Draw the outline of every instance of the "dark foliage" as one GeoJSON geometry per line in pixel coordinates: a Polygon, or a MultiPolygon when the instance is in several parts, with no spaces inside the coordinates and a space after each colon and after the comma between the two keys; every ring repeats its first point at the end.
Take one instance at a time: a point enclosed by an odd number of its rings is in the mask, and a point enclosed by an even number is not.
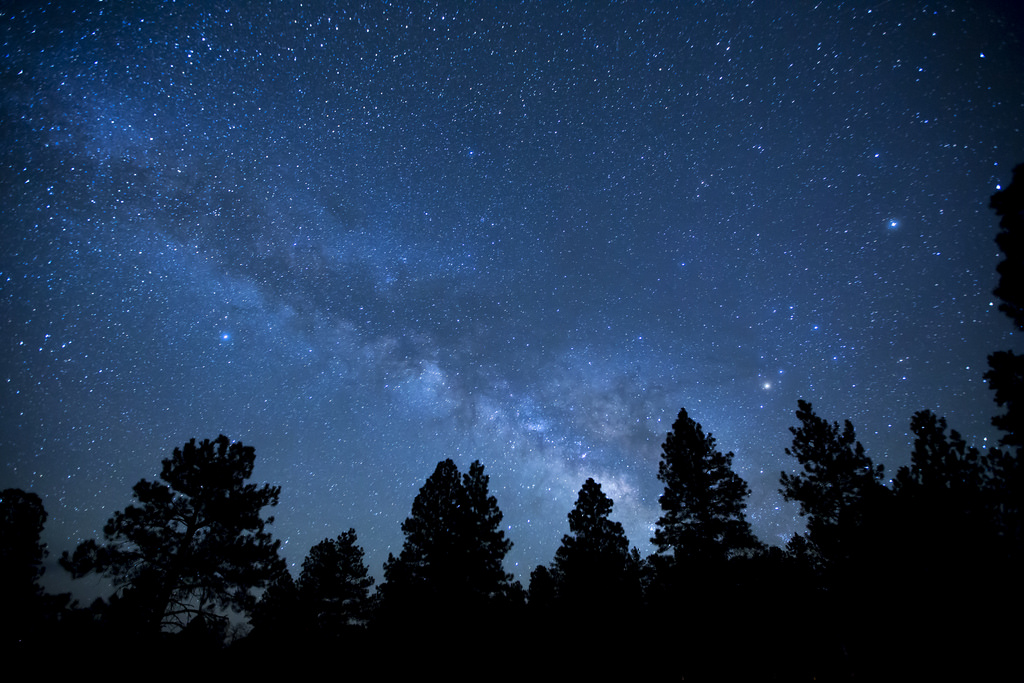
{"type": "Polygon", "coordinates": [[[369,590],[374,581],[368,574],[362,548],[358,545],[355,531],[351,529],[337,537],[324,539],[312,547],[304,560],[297,582],[286,570],[273,580],[251,612],[250,621],[252,631],[243,643],[233,648],[238,656],[272,658],[276,660],[315,659],[326,653],[356,652],[366,646],[366,626],[370,617],[371,601],[369,590]]]}
{"type": "Polygon", "coordinates": [[[857,552],[854,546],[860,542],[859,533],[872,510],[889,493],[882,483],[883,466],[873,464],[856,438],[852,423],[847,420],[842,429],[836,422],[830,423],[815,414],[810,403],[800,400],[796,414],[801,426],[789,429],[793,435],[792,447],[785,452],[796,458],[802,470],[796,474],[781,473],[781,491],[785,499],[798,502],[800,515],[807,517],[807,539],[811,546],[806,552],[817,554],[825,564],[841,563],[857,552]]]}
{"type": "Polygon", "coordinates": [[[1014,169],[1010,186],[992,195],[990,205],[1001,219],[999,224],[1000,230],[995,240],[1004,255],[1004,260],[998,264],[999,282],[993,293],[1001,299],[1000,310],[1006,313],[1018,330],[1024,331],[1024,163],[1014,169]]]}
{"type": "Polygon", "coordinates": [[[559,599],[582,604],[591,603],[596,595],[620,595],[625,580],[629,558],[629,544],[621,523],[609,519],[614,502],[602,492],[600,484],[590,477],[583,485],[574,507],[568,515],[570,533],[563,536],[561,544],[556,551],[551,572],[555,579],[559,599]]]}
{"type": "Polygon", "coordinates": [[[543,605],[545,592],[559,612],[567,612],[580,619],[599,613],[604,617],[621,617],[629,607],[638,604],[640,584],[638,554],[630,552],[628,540],[621,523],[609,519],[614,502],[602,492],[600,484],[589,477],[581,488],[576,503],[568,515],[569,533],[563,536],[548,572],[537,567],[531,578],[531,594],[536,595],[543,605]]]}
{"type": "MultiPolygon", "coordinates": [[[[999,282],[993,293],[1001,300],[1000,308],[1011,320],[1017,332],[1024,332],[1024,164],[1015,167],[1011,184],[991,197],[991,206],[1000,217],[1000,231],[995,239],[1004,257],[997,267],[999,282]]],[[[993,424],[1004,432],[1002,443],[1016,449],[1024,448],[1024,357],[1009,351],[999,351],[989,356],[990,370],[985,376],[999,406],[1005,407],[1006,412],[993,418],[993,424]]]]}
{"type": "MultiPolygon", "coordinates": [[[[1021,567],[1022,523],[1020,506],[1024,495],[1024,467],[1021,462],[1024,451],[1024,357],[1006,349],[989,355],[989,370],[984,377],[995,394],[995,402],[1006,411],[993,417],[992,424],[1003,432],[1001,442],[1008,450],[991,453],[988,459],[990,466],[988,488],[991,494],[990,511],[1009,565],[1017,570],[1021,567]]],[[[995,239],[1004,257],[997,267],[999,282],[993,293],[1001,300],[1000,308],[1011,320],[1017,332],[1024,332],[1024,164],[1015,167],[1010,185],[991,197],[991,206],[1000,217],[1000,231],[995,239]]]]}
{"type": "Polygon", "coordinates": [[[34,493],[12,488],[0,491],[0,603],[4,610],[4,618],[0,627],[0,648],[18,648],[38,639],[56,620],[70,599],[68,595],[51,596],[46,593],[39,582],[44,573],[43,561],[49,555],[46,546],[40,539],[47,516],[41,499],[34,493]]]}
{"type": "Polygon", "coordinates": [[[535,613],[551,613],[557,598],[557,588],[555,579],[550,570],[544,565],[539,565],[531,572],[528,591],[528,601],[531,608],[535,613]]]}
{"type": "Polygon", "coordinates": [[[568,513],[569,533],[563,536],[550,567],[538,566],[531,572],[528,611],[531,636],[529,646],[539,660],[550,662],[552,678],[591,676],[613,678],[635,671],[628,663],[610,651],[599,652],[594,649],[597,642],[607,642],[631,652],[639,644],[642,631],[638,622],[641,599],[641,562],[638,550],[631,551],[622,524],[609,518],[614,504],[593,478],[588,478],[582,486],[572,510],[568,513]]]}
{"type": "Polygon", "coordinates": [[[40,541],[47,515],[39,495],[19,489],[7,489],[0,492],[0,590],[4,591],[4,605],[34,599],[43,593],[38,583],[44,572],[43,561],[48,554],[45,545],[40,541]]]}
{"type": "Polygon", "coordinates": [[[307,622],[321,632],[336,633],[349,627],[362,625],[368,616],[369,590],[374,582],[364,562],[364,551],[356,542],[356,533],[353,528],[333,539],[325,539],[311,548],[303,563],[298,582],[298,599],[307,622]]]}
{"type": "Polygon", "coordinates": [[[750,490],[745,481],[732,470],[732,452],[723,454],[715,446],[715,441],[710,433],[705,435],[701,425],[697,423],[682,408],[662,447],[662,458],[659,464],[658,479],[666,485],[659,500],[663,513],[657,522],[653,541],[659,555],[670,557],[677,562],[721,562],[738,554],[753,553],[760,545],[752,531],[744,513],[750,490]]]}
{"type": "Polygon", "coordinates": [[[488,493],[488,479],[478,461],[472,464],[468,473],[462,476],[451,459],[439,463],[414,500],[410,516],[402,524],[405,541],[399,556],[390,555],[384,567],[385,581],[380,590],[384,617],[393,624],[399,619],[407,620],[434,619],[457,620],[506,598],[512,586],[512,577],[504,571],[502,563],[511,545],[500,528],[502,517],[495,498],[488,493]]]}
{"type": "Polygon", "coordinates": [[[297,636],[304,637],[307,630],[306,617],[300,605],[297,585],[291,574],[286,569],[277,575],[267,586],[262,595],[251,611],[249,621],[253,628],[253,635],[259,639],[261,643],[284,640],[290,642],[297,636]]]}
{"type": "Polygon", "coordinates": [[[253,589],[261,588],[283,570],[283,561],[278,555],[279,544],[265,528],[274,518],[262,519],[261,509],[277,504],[280,488],[246,483],[252,473],[255,456],[254,449],[222,437],[197,444],[194,439],[162,462],[161,483],[143,479],[132,489],[136,503],[114,514],[104,527],[105,544],[90,540],[80,544],[72,556],[65,552],[60,563],[77,578],[93,571],[109,576],[121,591],[114,612],[147,632],[184,631],[194,619],[201,619],[189,632],[226,629],[225,610],[245,611],[254,605],[253,589]]]}
{"type": "MultiPolygon", "coordinates": [[[[696,662],[728,659],[720,633],[738,620],[757,618],[748,605],[760,597],[753,591],[753,559],[765,551],[753,533],[744,512],[750,491],[745,481],[732,470],[732,454],[718,451],[714,438],[682,408],[663,444],[657,477],[665,486],[659,500],[663,513],[657,521],[652,539],[657,551],[648,559],[645,586],[647,609],[643,620],[654,630],[649,638],[663,650],[672,649],[682,656],[660,662],[664,676],[708,676],[711,672],[696,662]]],[[[734,667],[733,674],[739,676],[743,673],[734,667]]]]}

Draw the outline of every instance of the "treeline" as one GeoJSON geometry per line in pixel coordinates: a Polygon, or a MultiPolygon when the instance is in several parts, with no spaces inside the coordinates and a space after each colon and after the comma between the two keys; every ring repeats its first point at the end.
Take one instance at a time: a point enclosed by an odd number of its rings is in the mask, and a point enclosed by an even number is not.
{"type": "MultiPolygon", "coordinates": [[[[511,544],[501,528],[502,515],[479,460],[463,474],[451,459],[442,461],[423,484],[402,527],[404,545],[384,564],[384,580],[375,590],[353,528],[311,547],[296,578],[288,572],[263,511],[277,504],[281,488],[250,483],[255,450],[226,438],[187,443],[164,461],[159,481],[141,480],[133,489],[133,503],[107,521],[102,540],[90,539],[59,560],[75,578],[97,573],[111,579],[115,593],[86,607],[39,587],[46,550],[39,538],[47,515],[37,495],[12,488],[0,493],[0,567],[7,615],[2,646],[9,655],[44,662],[56,648],[71,667],[79,656],[101,652],[121,661],[165,661],[168,674],[186,672],[190,659],[259,676],[330,661],[394,675],[437,673],[460,679],[579,676],[735,680],[944,678],[1024,679],[1016,654],[1021,634],[1021,469],[1024,357],[1002,350],[992,355],[987,379],[1003,411],[992,420],[1002,433],[1001,444],[982,453],[931,411],[916,412],[909,423],[914,439],[910,462],[887,481],[856,438],[852,423],[829,422],[800,400],[788,453],[795,471],[780,473],[780,493],[798,505],[807,527],[783,548],[767,546],[753,534],[745,512],[750,490],[708,432],[682,409],[664,442],[657,477],[664,485],[651,555],[643,558],[611,516],[613,502],[593,479],[586,480],[568,517],[568,530],[549,564],[535,567],[525,588],[503,569],[511,544]]],[[[1002,226],[997,241],[1005,256],[996,293],[1017,329],[1024,330],[1024,170],[1020,166],[1009,188],[991,197],[1002,226]]]]}

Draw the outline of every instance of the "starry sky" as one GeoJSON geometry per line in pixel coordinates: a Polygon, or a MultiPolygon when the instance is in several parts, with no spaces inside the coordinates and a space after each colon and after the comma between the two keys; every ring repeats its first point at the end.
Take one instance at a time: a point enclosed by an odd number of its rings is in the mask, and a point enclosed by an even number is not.
{"type": "Polygon", "coordinates": [[[103,2],[6,2],[0,12],[0,393],[0,486],[36,491],[50,514],[44,537],[54,558],[100,530],[142,477],[154,479],[175,446],[223,433],[257,449],[255,480],[283,486],[272,529],[293,568],[317,541],[355,527],[372,575],[402,546],[401,523],[438,460],[483,461],[514,546],[505,565],[526,584],[531,568],[553,558],[581,484],[593,476],[615,503],[613,515],[645,556],[657,516],[659,447],[681,407],[710,431],[752,489],[747,513],[761,539],[780,546],[802,523],[777,489],[799,397],[828,420],[852,420],[868,452],[891,475],[910,458],[910,415],[929,407],[980,446],[997,438],[988,421],[997,410],[983,377],[989,352],[1012,347],[1011,326],[994,301],[997,220],[987,201],[1024,158],[1024,22],[1012,3],[979,1],[721,2],[103,2]]]}

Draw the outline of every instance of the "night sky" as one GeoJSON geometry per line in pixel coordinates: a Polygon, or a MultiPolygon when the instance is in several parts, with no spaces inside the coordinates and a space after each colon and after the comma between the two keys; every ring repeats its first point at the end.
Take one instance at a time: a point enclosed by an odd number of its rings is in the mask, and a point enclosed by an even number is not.
{"type": "Polygon", "coordinates": [[[1011,2],[496,2],[75,2],[6,2],[0,12],[0,208],[0,486],[36,491],[50,514],[44,537],[54,558],[100,530],[142,477],[155,479],[174,446],[223,434],[257,449],[255,480],[283,486],[272,529],[294,569],[314,543],[354,527],[378,581],[388,552],[398,553],[412,500],[439,460],[483,461],[514,546],[505,563],[525,584],[534,565],[551,562],[581,484],[593,476],[616,504],[612,513],[644,556],[658,515],[660,445],[681,407],[712,433],[752,488],[748,516],[763,541],[780,546],[802,523],[777,491],[799,397],[828,420],[852,420],[867,451],[891,475],[910,458],[910,415],[930,407],[979,447],[998,438],[988,421],[998,410],[983,378],[988,353],[1015,345],[995,298],[998,220],[987,202],[1024,159],[1024,30],[1011,2]]]}

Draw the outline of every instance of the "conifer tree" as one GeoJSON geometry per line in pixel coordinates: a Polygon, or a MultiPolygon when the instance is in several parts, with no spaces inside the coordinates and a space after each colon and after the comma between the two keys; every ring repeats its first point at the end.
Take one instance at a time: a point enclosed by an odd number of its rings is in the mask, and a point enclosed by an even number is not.
{"type": "Polygon", "coordinates": [[[47,514],[41,500],[37,494],[12,488],[0,491],[0,590],[5,597],[3,603],[9,611],[12,605],[38,598],[44,592],[38,583],[44,572],[43,561],[48,554],[45,544],[40,540],[47,514]]]}
{"type": "Polygon", "coordinates": [[[982,459],[977,448],[969,447],[957,430],[951,430],[947,435],[947,422],[930,411],[925,410],[915,413],[911,420],[910,428],[915,435],[910,465],[900,468],[894,480],[895,489],[898,494],[916,497],[923,495],[951,495],[959,498],[976,495],[983,485],[982,459]]]}
{"type": "MultiPolygon", "coordinates": [[[[990,554],[999,536],[992,508],[993,498],[991,487],[999,454],[996,450],[986,456],[970,446],[956,430],[947,430],[947,421],[926,410],[915,413],[911,420],[911,430],[915,435],[911,464],[900,468],[894,480],[894,495],[887,526],[902,532],[897,543],[893,543],[890,554],[899,557],[901,565],[927,567],[928,578],[948,578],[950,571],[966,575],[966,568],[990,554]]],[[[920,585],[924,579],[919,576],[915,581],[920,585]]]]}
{"type": "Polygon", "coordinates": [[[554,577],[558,597],[576,607],[593,602],[596,596],[602,596],[605,602],[626,599],[632,587],[628,580],[637,578],[635,573],[630,571],[630,557],[628,541],[621,523],[609,519],[614,502],[602,492],[600,484],[588,477],[581,489],[574,507],[568,515],[570,533],[564,536],[553,561],[551,573],[554,577]]]}
{"type": "Polygon", "coordinates": [[[369,600],[369,590],[374,581],[364,563],[364,551],[357,543],[355,529],[351,529],[334,539],[325,539],[311,548],[303,563],[297,584],[297,595],[303,613],[310,624],[324,634],[336,633],[343,627],[361,625],[366,617],[369,600]]]}
{"type": "Polygon", "coordinates": [[[297,584],[289,571],[285,569],[269,582],[258,601],[250,612],[249,619],[255,638],[262,642],[281,641],[291,641],[297,639],[300,633],[305,636],[310,626],[300,607],[297,584]]]}
{"type": "MultiPolygon", "coordinates": [[[[999,534],[1006,541],[1009,553],[1015,563],[1021,563],[1024,535],[1020,502],[1024,499],[1024,467],[1021,462],[1024,451],[1024,356],[1005,349],[991,354],[988,359],[990,370],[984,375],[994,393],[996,404],[1005,408],[1005,412],[993,417],[991,423],[1003,432],[1001,443],[1009,450],[1005,452],[992,451],[987,459],[991,467],[989,482],[991,512],[999,534]]],[[[996,242],[1005,257],[997,267],[1000,278],[993,293],[1001,299],[1000,309],[1010,318],[1017,333],[1024,332],[1024,163],[1014,169],[1010,185],[991,197],[991,206],[1001,218],[996,242]]]]}
{"type": "MultiPolygon", "coordinates": [[[[997,267],[1000,278],[993,293],[1001,299],[1000,309],[1010,318],[1017,333],[1024,332],[1024,163],[1015,168],[1010,186],[991,196],[991,206],[1001,218],[996,242],[1005,257],[997,267]]],[[[1004,432],[1002,443],[1016,450],[1024,450],[1024,357],[1008,350],[992,353],[988,360],[990,369],[985,376],[994,392],[997,404],[1006,408],[1005,412],[993,418],[992,423],[1004,432]]],[[[1016,481],[1022,475],[1015,474],[1016,481]]]]}
{"type": "Polygon", "coordinates": [[[551,609],[556,599],[556,585],[554,577],[549,569],[544,565],[537,565],[531,573],[528,592],[529,607],[536,613],[542,613],[551,609]]]}
{"type": "Polygon", "coordinates": [[[659,501],[664,514],[657,521],[653,541],[660,556],[672,558],[677,562],[694,561],[709,563],[724,561],[736,554],[752,551],[760,546],[745,516],[746,499],[751,491],[745,481],[731,469],[733,453],[723,454],[717,449],[713,435],[704,433],[700,424],[696,422],[682,408],[662,447],[662,457],[658,471],[658,479],[666,485],[659,501]]]}
{"type": "Polygon", "coordinates": [[[385,583],[380,587],[385,608],[391,611],[462,609],[482,603],[507,591],[509,578],[500,567],[511,544],[499,527],[502,517],[496,501],[487,491],[488,480],[479,462],[474,462],[464,479],[451,459],[439,463],[414,500],[410,516],[401,524],[405,540],[399,556],[390,555],[384,567],[385,583]]]}
{"type": "Polygon", "coordinates": [[[105,544],[92,539],[80,544],[72,557],[65,551],[60,563],[77,578],[93,571],[110,577],[123,593],[117,603],[132,612],[135,627],[151,633],[162,629],[182,631],[192,622],[227,625],[225,610],[241,611],[250,609],[256,601],[251,590],[264,587],[285,569],[278,552],[279,545],[266,528],[274,519],[260,517],[264,507],[277,505],[280,487],[245,483],[251,477],[255,458],[254,449],[223,436],[197,444],[194,438],[162,462],[161,483],[142,479],[132,490],[136,503],[114,514],[104,527],[105,544]]]}
{"type": "Polygon", "coordinates": [[[841,430],[836,422],[830,423],[815,414],[810,403],[800,400],[796,414],[800,422],[800,427],[789,429],[793,435],[792,448],[787,448],[786,453],[796,458],[802,470],[796,474],[781,473],[781,491],[785,499],[798,502],[800,515],[807,517],[808,540],[826,563],[846,559],[853,552],[858,538],[865,529],[866,518],[875,511],[888,492],[881,482],[883,468],[873,464],[856,438],[852,423],[847,420],[841,430]]]}
{"type": "Polygon", "coordinates": [[[498,506],[496,498],[489,494],[489,478],[484,472],[484,467],[478,460],[471,464],[468,472],[462,476],[466,499],[465,524],[466,543],[468,554],[465,565],[469,588],[480,596],[497,597],[497,592],[503,592],[512,582],[513,576],[504,571],[503,560],[513,544],[506,537],[501,527],[503,515],[498,506]]]}
{"type": "Polygon", "coordinates": [[[45,571],[43,563],[49,553],[40,538],[47,515],[40,497],[34,493],[15,488],[0,490],[0,603],[4,610],[4,618],[0,630],[0,651],[22,645],[43,635],[45,623],[58,615],[70,598],[70,595],[48,596],[39,582],[45,571]]]}

